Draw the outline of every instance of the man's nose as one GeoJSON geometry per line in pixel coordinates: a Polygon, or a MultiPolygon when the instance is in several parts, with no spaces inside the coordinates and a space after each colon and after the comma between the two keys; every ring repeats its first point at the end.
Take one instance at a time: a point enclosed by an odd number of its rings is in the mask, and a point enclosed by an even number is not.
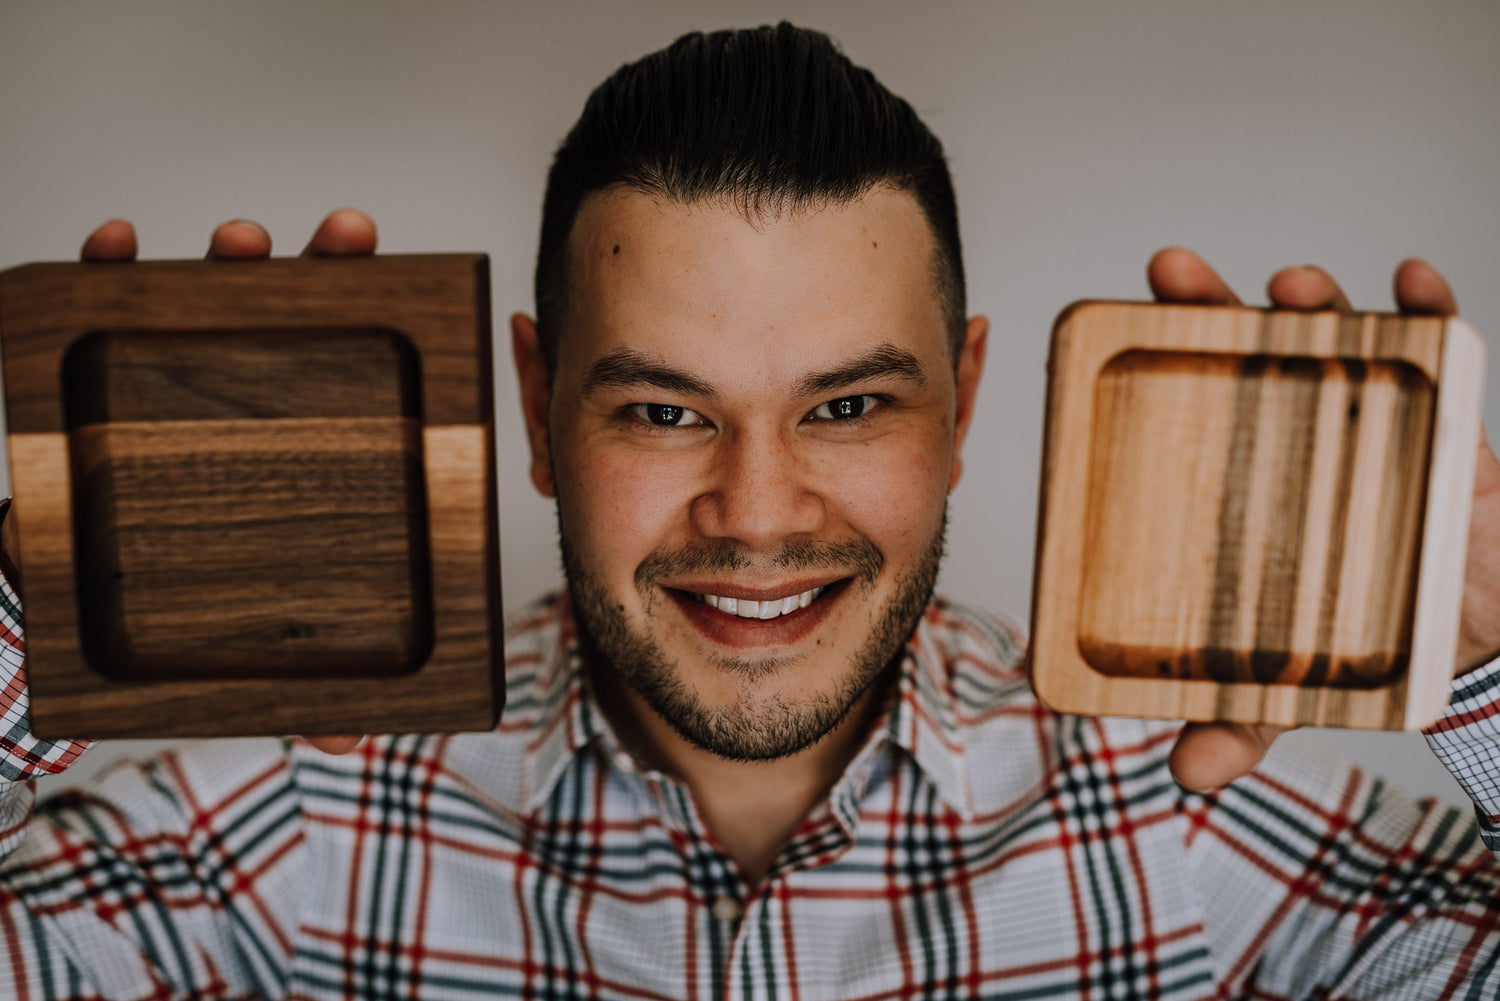
{"type": "Polygon", "coordinates": [[[707,538],[731,538],[752,549],[772,549],[797,536],[818,534],[824,527],[827,507],[815,482],[815,471],[796,443],[779,434],[736,433],[723,438],[709,460],[704,490],[692,501],[692,516],[695,528],[707,538]]]}

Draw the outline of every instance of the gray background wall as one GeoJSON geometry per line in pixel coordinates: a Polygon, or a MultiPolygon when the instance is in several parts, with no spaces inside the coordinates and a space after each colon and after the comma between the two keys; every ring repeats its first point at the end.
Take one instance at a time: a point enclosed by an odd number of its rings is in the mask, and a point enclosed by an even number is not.
{"type": "MultiPolygon", "coordinates": [[[[827,31],[916,107],[946,142],[959,190],[974,311],[991,315],[995,331],[964,482],[957,492],[944,590],[967,601],[1027,615],[1034,529],[1046,335],[1064,304],[1082,297],[1144,298],[1143,266],[1153,249],[1178,242],[1201,250],[1254,303],[1275,267],[1316,260],[1340,277],[1356,306],[1388,309],[1390,270],[1405,255],[1424,255],[1448,273],[1467,316],[1481,331],[1500,332],[1500,59],[1500,4],[1476,2],[1138,2],[884,3],[386,3],[348,2],[6,4],[0,7],[0,266],[71,257],[92,226],[116,214],[138,222],[145,257],[199,257],[213,224],[240,215],[266,223],[282,253],[295,253],[324,211],[355,204],[377,217],[386,251],[480,250],[491,254],[497,330],[510,310],[526,309],[541,190],[549,156],[594,84],[618,65],[687,31],[792,18],[827,31]]],[[[497,398],[504,580],[512,603],[559,582],[550,509],[529,491],[513,381],[501,351],[497,398]]],[[[1331,739],[1415,791],[1457,796],[1415,737],[1332,735],[1331,739]]],[[[112,744],[90,753],[93,763],[139,745],[112,744]]],[[[1488,407],[1491,428],[1500,412],[1500,388],[1488,407]]]]}

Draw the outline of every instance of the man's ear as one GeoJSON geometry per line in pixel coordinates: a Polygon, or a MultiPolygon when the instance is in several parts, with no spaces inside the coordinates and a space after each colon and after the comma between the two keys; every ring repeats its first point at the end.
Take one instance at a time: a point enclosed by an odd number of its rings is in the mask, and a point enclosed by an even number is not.
{"type": "Polygon", "coordinates": [[[972,419],[977,390],[984,365],[989,325],[987,317],[975,316],[968,321],[956,371],[956,412],[954,449],[948,489],[952,491],[959,481],[963,467],[961,452],[972,419]]]}
{"type": "Polygon", "coordinates": [[[548,426],[551,392],[551,384],[538,339],[535,321],[525,314],[517,313],[511,316],[512,349],[518,380],[531,457],[530,476],[535,487],[545,497],[555,497],[555,481],[553,477],[548,426]]]}

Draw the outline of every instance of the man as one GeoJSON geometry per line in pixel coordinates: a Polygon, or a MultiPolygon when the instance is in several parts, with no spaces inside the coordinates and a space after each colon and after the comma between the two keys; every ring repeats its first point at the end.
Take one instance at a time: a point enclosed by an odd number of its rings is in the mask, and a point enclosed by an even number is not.
{"type": "MultiPolygon", "coordinates": [[[[618,72],[592,96],[550,174],[537,274],[537,320],[515,316],[511,332],[537,488],[556,500],[569,593],[525,608],[507,634],[509,705],[495,734],[383,737],[350,749],[350,740],[217,742],[125,771],[25,824],[26,787],[5,794],[1,957],[22,996],[178,997],[895,997],[1432,997],[1495,992],[1500,872],[1471,819],[1405,802],[1341,763],[1272,756],[1250,775],[1272,732],[1051,716],[1029,694],[1013,629],[931,597],[949,492],[957,481],[986,345],[986,321],[966,318],[956,216],[942,149],[914,114],[818,35],[785,27],[691,37],[618,72]]],[[[1433,738],[1493,823],[1500,804],[1499,668],[1466,671],[1433,738]]],[[[1500,647],[1500,589],[1489,575],[1500,475],[1484,451],[1459,667],[1478,666],[1500,647]]],[[[1234,296],[1196,256],[1174,249],[1151,261],[1150,282],[1162,299],[1228,303],[1234,296]]],[[[1271,300],[1293,309],[1347,305],[1326,274],[1300,267],[1272,278],[1271,300]]],[[[1451,313],[1452,297],[1432,269],[1411,261],[1395,277],[1402,308],[1451,313]]],[[[372,252],[374,229],[359,213],[335,213],[312,238],[311,253],[372,252]]],[[[20,732],[5,766],[12,780],[70,759],[76,745],[39,745],[20,732]]],[[[211,254],[262,257],[270,242],[252,223],[217,230],[211,254]]],[[[134,231],[112,222],[89,238],[86,258],[130,258],[134,231]]],[[[23,723],[18,681],[9,716],[23,723]]],[[[4,650],[18,673],[19,638],[4,650]]]]}

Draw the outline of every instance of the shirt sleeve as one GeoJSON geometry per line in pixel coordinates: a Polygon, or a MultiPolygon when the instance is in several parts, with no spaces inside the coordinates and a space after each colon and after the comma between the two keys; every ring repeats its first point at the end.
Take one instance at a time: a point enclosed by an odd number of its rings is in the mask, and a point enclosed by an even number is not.
{"type": "Polygon", "coordinates": [[[267,737],[206,742],[111,768],[89,786],[67,790],[37,805],[20,842],[0,865],[0,996],[39,999],[89,997],[145,999],[283,997],[287,989],[299,920],[312,885],[306,835],[288,742],[267,737]]]}
{"type": "MultiPolygon", "coordinates": [[[[43,774],[55,774],[63,771],[86,750],[90,742],[82,740],[43,741],[31,734],[23,628],[20,601],[6,574],[0,571],[0,860],[9,854],[21,841],[35,801],[34,788],[29,780],[43,774]]],[[[0,520],[4,519],[10,503],[0,500],[0,520]]]]}
{"type": "Polygon", "coordinates": [[[30,733],[24,640],[19,599],[4,574],[0,572],[0,997],[51,999],[94,997],[143,999],[281,997],[285,991],[306,866],[300,807],[286,742],[269,739],[217,741],[112,769],[86,789],[72,789],[37,806],[32,778],[65,770],[91,743],[83,740],[40,741],[30,733]]]}
{"type": "Polygon", "coordinates": [[[85,740],[43,741],[33,736],[30,731],[24,637],[20,601],[9,580],[0,574],[0,780],[15,783],[44,774],[59,773],[68,767],[91,743],[85,740]]]}
{"type": "Polygon", "coordinates": [[[1312,741],[1291,749],[1277,744],[1254,773],[1211,795],[1184,798],[1188,853],[1204,902],[1207,928],[1223,985],[1246,996],[1383,998],[1494,997],[1500,992],[1500,867],[1467,813],[1430,798],[1417,801],[1312,741]]]}
{"type": "Polygon", "coordinates": [[[1482,838],[1490,851],[1500,858],[1500,659],[1455,680],[1453,694],[1448,711],[1423,733],[1433,750],[1473,799],[1482,838]]]}

